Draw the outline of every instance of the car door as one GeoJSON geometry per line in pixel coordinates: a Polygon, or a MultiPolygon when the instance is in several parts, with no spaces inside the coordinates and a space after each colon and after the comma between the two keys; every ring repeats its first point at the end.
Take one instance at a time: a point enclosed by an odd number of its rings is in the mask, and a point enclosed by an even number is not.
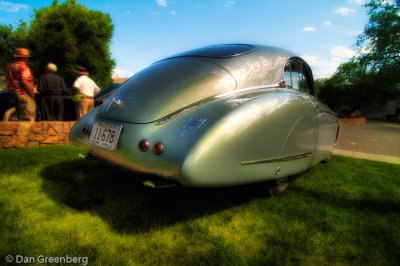
{"type": "MultiPolygon", "coordinates": [[[[315,113],[315,108],[312,101],[309,99],[312,97],[311,93],[313,93],[313,82],[311,72],[304,75],[302,61],[300,58],[292,58],[286,62],[284,69],[283,76],[289,96],[288,99],[289,104],[288,111],[283,119],[287,121],[292,121],[291,128],[286,137],[285,143],[280,154],[280,158],[285,158],[285,160],[293,160],[292,164],[294,165],[298,161],[297,165],[292,167],[298,167],[298,170],[302,171],[306,169],[311,165],[313,156],[315,152],[317,137],[317,132],[318,122],[315,113]]],[[[283,167],[282,163],[278,164],[283,167]]]]}
{"type": "MultiPolygon", "coordinates": [[[[335,113],[326,105],[320,102],[317,98],[314,91],[313,80],[308,81],[310,82],[301,82],[300,89],[305,92],[310,94],[310,99],[314,107],[317,121],[316,144],[314,156],[313,161],[313,165],[318,163],[326,159],[330,158],[331,152],[334,146],[335,141],[336,137],[337,127],[337,118],[335,113]]],[[[312,75],[311,70],[308,65],[304,62],[302,62],[301,74],[306,81],[309,76],[312,80],[312,75]]]]}

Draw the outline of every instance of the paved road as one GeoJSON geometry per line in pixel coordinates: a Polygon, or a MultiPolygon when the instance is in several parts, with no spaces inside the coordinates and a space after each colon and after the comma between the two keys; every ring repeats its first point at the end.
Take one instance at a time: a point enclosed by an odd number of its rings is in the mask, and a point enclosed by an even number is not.
{"type": "Polygon", "coordinates": [[[341,125],[336,148],[334,154],[370,159],[396,163],[400,163],[400,123],[393,123],[372,121],[368,121],[362,125],[341,125]]]}

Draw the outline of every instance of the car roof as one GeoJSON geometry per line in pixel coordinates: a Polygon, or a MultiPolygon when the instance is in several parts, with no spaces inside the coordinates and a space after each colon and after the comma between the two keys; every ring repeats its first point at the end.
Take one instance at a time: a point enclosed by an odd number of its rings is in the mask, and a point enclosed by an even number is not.
{"type": "Polygon", "coordinates": [[[288,57],[295,56],[292,52],[279,48],[271,46],[258,45],[250,44],[219,44],[217,45],[212,45],[191,50],[169,57],[169,58],[184,57],[194,57],[217,58],[232,58],[251,53],[260,54],[266,53],[272,55],[278,55],[280,56],[285,55],[288,57]]]}
{"type": "Polygon", "coordinates": [[[219,66],[223,68],[231,74],[237,82],[237,88],[245,88],[254,86],[278,84],[282,76],[283,67],[288,59],[297,55],[287,50],[271,46],[248,44],[220,44],[218,45],[213,45],[200,48],[181,53],[165,59],[166,60],[184,58],[199,59],[219,66]]]}

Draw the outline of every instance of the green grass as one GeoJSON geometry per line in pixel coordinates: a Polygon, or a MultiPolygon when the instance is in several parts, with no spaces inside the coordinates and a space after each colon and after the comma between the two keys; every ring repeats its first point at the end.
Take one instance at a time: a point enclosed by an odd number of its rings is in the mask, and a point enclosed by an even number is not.
{"type": "Polygon", "coordinates": [[[279,198],[265,197],[265,191],[260,185],[256,185],[219,189],[188,189],[180,187],[162,190],[151,190],[141,186],[143,176],[120,170],[96,160],[90,161],[79,158],[78,154],[85,151],[72,146],[63,146],[20,150],[0,150],[0,264],[4,264],[6,255],[22,255],[27,257],[52,256],[88,257],[89,265],[307,265],[400,265],[400,165],[382,163],[335,156],[327,165],[319,165],[295,178],[286,194],[279,198]]]}

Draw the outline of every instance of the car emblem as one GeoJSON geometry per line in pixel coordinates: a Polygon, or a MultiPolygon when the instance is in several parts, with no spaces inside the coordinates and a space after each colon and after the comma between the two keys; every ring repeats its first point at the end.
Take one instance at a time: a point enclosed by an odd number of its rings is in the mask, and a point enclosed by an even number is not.
{"type": "Polygon", "coordinates": [[[192,117],[182,126],[179,132],[179,138],[182,139],[188,134],[193,132],[197,130],[206,120],[207,119],[203,118],[192,117]]]}
{"type": "Polygon", "coordinates": [[[119,107],[121,104],[121,102],[120,97],[116,96],[118,97],[113,97],[113,98],[110,104],[106,107],[105,112],[119,108],[119,107]]]}

